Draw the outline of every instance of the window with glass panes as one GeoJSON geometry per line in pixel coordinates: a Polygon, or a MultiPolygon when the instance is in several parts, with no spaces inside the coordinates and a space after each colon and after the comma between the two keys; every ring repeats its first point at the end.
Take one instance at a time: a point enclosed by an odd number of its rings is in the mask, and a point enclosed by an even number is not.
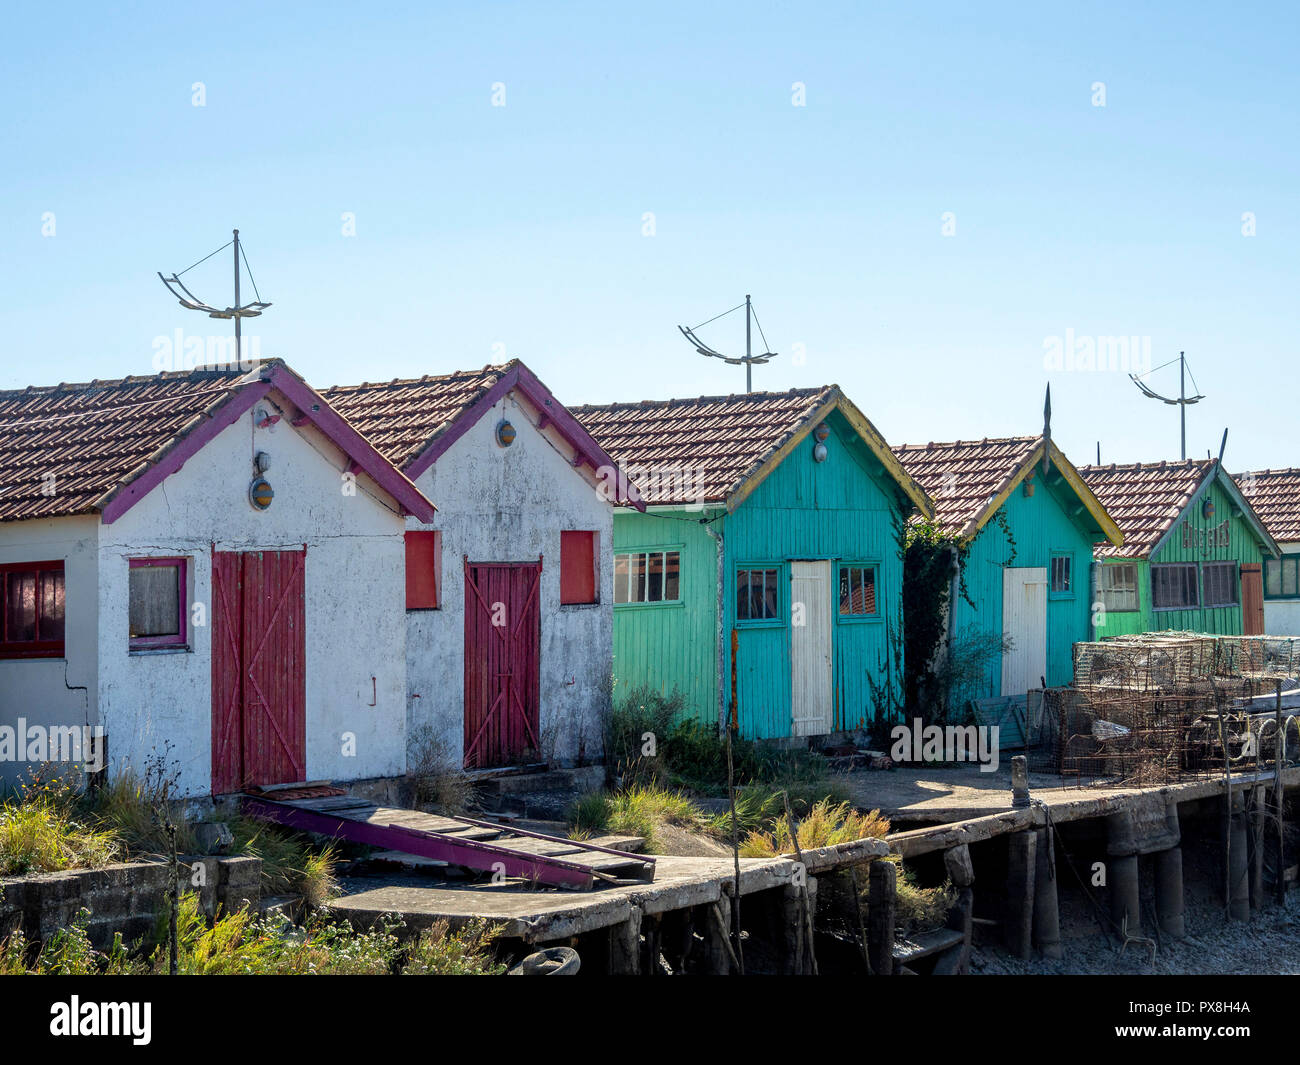
{"type": "Polygon", "coordinates": [[[657,603],[680,601],[680,552],[675,549],[615,553],[614,571],[614,603],[619,604],[657,603]]]}
{"type": "Polygon", "coordinates": [[[65,602],[64,565],[62,561],[40,562],[0,565],[0,658],[43,657],[61,657],[64,652],[65,602]]]}
{"type": "Polygon", "coordinates": [[[858,617],[877,616],[876,590],[876,580],[877,568],[873,565],[840,565],[839,570],[839,616],[844,617],[858,617]]]}
{"type": "Polygon", "coordinates": [[[736,616],[737,622],[775,620],[780,618],[779,568],[750,568],[737,570],[737,595],[736,616]]]}
{"type": "Polygon", "coordinates": [[[1140,609],[1138,586],[1137,563],[1104,563],[1098,569],[1098,586],[1103,607],[1109,612],[1134,612],[1140,609]]]}
{"type": "Polygon", "coordinates": [[[1291,599],[1300,598],[1300,554],[1289,554],[1277,559],[1264,559],[1264,595],[1266,599],[1291,599]]]}
{"type": "Polygon", "coordinates": [[[1053,595],[1064,596],[1070,595],[1073,589],[1072,580],[1072,556],[1068,554],[1053,554],[1050,559],[1050,581],[1049,590],[1053,595]]]}
{"type": "Polygon", "coordinates": [[[1207,607],[1224,606],[1233,606],[1239,603],[1237,572],[1237,564],[1233,562],[1202,563],[1202,578],[1204,603],[1207,607]]]}
{"type": "Polygon", "coordinates": [[[1197,566],[1193,563],[1168,563],[1151,565],[1152,605],[1154,609],[1183,609],[1197,607],[1199,603],[1197,566]]]}

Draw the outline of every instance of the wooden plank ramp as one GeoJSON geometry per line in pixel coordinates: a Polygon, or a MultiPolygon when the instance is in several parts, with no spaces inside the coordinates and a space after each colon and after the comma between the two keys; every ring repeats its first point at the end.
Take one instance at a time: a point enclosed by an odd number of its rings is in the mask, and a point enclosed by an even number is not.
{"type": "Polygon", "coordinates": [[[304,831],[413,855],[437,862],[573,890],[591,890],[594,886],[631,880],[653,881],[655,870],[654,858],[465,817],[451,817],[384,805],[347,795],[278,800],[270,794],[246,794],[242,800],[243,810],[251,816],[304,831]]]}

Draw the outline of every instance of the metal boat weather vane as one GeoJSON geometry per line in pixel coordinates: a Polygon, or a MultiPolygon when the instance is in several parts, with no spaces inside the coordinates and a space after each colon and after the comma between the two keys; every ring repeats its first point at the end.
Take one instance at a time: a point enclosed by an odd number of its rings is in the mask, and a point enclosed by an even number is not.
{"type": "MultiPolygon", "coordinates": [[[[1180,410],[1181,458],[1186,460],[1186,407],[1207,397],[1198,392],[1190,397],[1186,393],[1186,381],[1191,372],[1187,365],[1184,352],[1180,352],[1179,357],[1142,374],[1129,374],[1130,378],[1143,394],[1150,398],[1156,399],[1168,405],[1178,406],[1180,410]],[[1142,379],[1171,364],[1176,361],[1180,364],[1180,386],[1178,398],[1167,397],[1151,389],[1142,379]]],[[[1193,375],[1192,380],[1193,389],[1198,388],[1193,375]]]]}
{"type": "Polygon", "coordinates": [[[752,392],[752,366],[756,364],[765,364],[778,353],[768,350],[756,355],[752,353],[752,334],[751,325],[757,326],[764,348],[769,347],[751,303],[751,296],[747,293],[744,303],[730,309],[692,328],[678,325],[679,330],[697,352],[706,356],[720,359],[731,365],[744,365],[746,370],[746,392],[752,392]],[[728,356],[707,345],[696,336],[696,331],[744,307],[746,314],[746,352],[744,356],[728,356]]]}
{"type": "Polygon", "coordinates": [[[233,319],[235,326],[235,361],[241,364],[245,363],[241,324],[243,319],[260,316],[264,310],[270,307],[271,303],[261,301],[252,272],[240,242],[238,229],[234,229],[232,240],[185,269],[168,277],[158,272],[159,278],[181,305],[187,309],[204,312],[214,319],[233,319]],[[212,306],[199,299],[180,279],[183,275],[227,248],[233,247],[234,283],[234,304],[223,309],[212,306]],[[240,304],[241,278],[241,262],[247,271],[256,297],[255,301],[245,304],[240,304]]]}

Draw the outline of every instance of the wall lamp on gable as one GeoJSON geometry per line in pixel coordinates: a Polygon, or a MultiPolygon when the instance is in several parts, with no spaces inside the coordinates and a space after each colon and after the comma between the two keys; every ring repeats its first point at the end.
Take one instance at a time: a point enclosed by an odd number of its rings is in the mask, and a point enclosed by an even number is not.
{"type": "Polygon", "coordinates": [[[825,441],[829,436],[829,430],[824,422],[815,427],[812,434],[816,442],[813,451],[814,462],[821,463],[827,460],[828,454],[828,450],[825,441]]]}

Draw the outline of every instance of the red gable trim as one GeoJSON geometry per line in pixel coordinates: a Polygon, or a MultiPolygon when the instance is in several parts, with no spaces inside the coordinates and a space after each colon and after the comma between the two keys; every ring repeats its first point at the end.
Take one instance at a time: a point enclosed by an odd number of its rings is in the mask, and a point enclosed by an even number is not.
{"type": "Polygon", "coordinates": [[[362,436],[325,399],[282,363],[276,363],[263,372],[263,378],[295,405],[318,429],[353,461],[349,468],[356,467],[363,471],[400,504],[404,512],[427,524],[433,521],[436,508],[415,486],[412,480],[395,467],[362,436]]]}
{"type": "Polygon", "coordinates": [[[174,445],[162,458],[139,475],[114,491],[100,506],[102,524],[111,524],[142,499],[167,477],[181,469],[187,461],[218,434],[236,421],[271,390],[269,382],[263,380],[250,385],[238,386],[234,394],[217,408],[211,416],[174,445]]]}
{"type": "Polygon", "coordinates": [[[403,511],[427,523],[434,521],[435,507],[404,474],[391,464],[315,391],[279,361],[264,365],[259,379],[242,386],[206,421],[190,432],[155,464],[121,488],[101,508],[101,522],[112,524],[167,477],[181,469],[187,461],[223,430],[233,424],[257,402],[274,389],[297,407],[305,419],[314,425],[399,504],[403,511]]]}
{"type": "Polygon", "coordinates": [[[615,503],[631,505],[643,512],[646,504],[614,460],[607,454],[587,431],[526,366],[518,362],[504,374],[481,396],[462,412],[440,436],[406,465],[405,473],[412,481],[416,480],[477,422],[513,389],[518,389],[543,413],[539,427],[550,424],[575,451],[575,467],[585,460],[595,471],[609,470],[611,475],[610,483],[615,503]]]}

